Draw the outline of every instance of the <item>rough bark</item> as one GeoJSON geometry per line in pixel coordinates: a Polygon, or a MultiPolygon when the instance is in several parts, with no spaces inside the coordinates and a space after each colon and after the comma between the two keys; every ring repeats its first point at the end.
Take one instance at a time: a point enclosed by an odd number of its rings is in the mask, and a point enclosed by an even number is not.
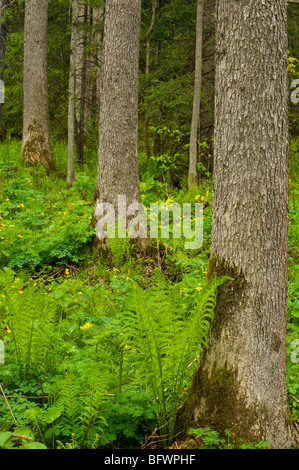
{"type": "Polygon", "coordinates": [[[209,274],[227,274],[233,279],[220,288],[215,316],[210,332],[209,345],[199,369],[195,374],[188,397],[178,415],[178,427],[191,425],[206,426],[222,431],[231,430],[235,437],[253,441],[267,440],[275,448],[292,448],[296,446],[296,437],[288,407],[286,387],[286,326],[288,274],[288,133],[287,20],[285,0],[273,2],[260,2],[257,15],[255,0],[240,2],[225,0],[217,3],[215,128],[214,192],[212,230],[212,244],[209,274]]]}
{"type": "MultiPolygon", "coordinates": [[[[101,101],[98,170],[95,207],[95,215],[98,205],[103,202],[113,204],[117,214],[118,195],[125,195],[127,199],[127,205],[140,201],[138,151],[138,82],[139,60],[139,43],[141,8],[141,0],[134,0],[127,2],[120,0],[107,0],[103,46],[102,89],[101,101]]],[[[93,219],[96,223],[96,215],[93,219]]]]}
{"type": "Polygon", "coordinates": [[[196,32],[195,68],[194,88],[193,105],[192,119],[191,123],[190,142],[189,169],[188,183],[189,189],[197,185],[196,177],[197,173],[197,159],[199,146],[198,143],[199,133],[200,111],[201,90],[202,76],[202,45],[203,5],[203,0],[197,0],[197,9],[196,32]]]}
{"type": "Polygon", "coordinates": [[[43,164],[49,169],[53,169],[54,165],[50,143],[50,130],[48,110],[47,66],[47,33],[48,11],[48,0],[26,0],[25,7],[24,46],[24,94],[23,135],[23,141],[21,159],[29,165],[43,164]]]}

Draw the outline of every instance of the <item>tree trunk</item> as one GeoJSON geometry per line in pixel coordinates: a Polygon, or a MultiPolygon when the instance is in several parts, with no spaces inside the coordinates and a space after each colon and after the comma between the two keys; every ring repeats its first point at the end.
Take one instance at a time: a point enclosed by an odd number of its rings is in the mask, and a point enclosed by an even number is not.
{"type": "MultiPolygon", "coordinates": [[[[151,23],[147,31],[146,36],[146,58],[145,75],[148,76],[150,72],[150,40],[152,32],[153,31],[156,17],[156,11],[158,7],[158,3],[157,0],[152,0],[152,14],[151,23]]],[[[147,158],[145,163],[148,163],[150,159],[151,155],[148,135],[149,119],[145,109],[143,119],[143,133],[145,149],[147,158]]]]}
{"type": "Polygon", "coordinates": [[[84,163],[84,146],[86,134],[86,124],[87,120],[86,111],[87,106],[86,99],[87,77],[87,52],[86,48],[88,35],[87,31],[89,18],[89,7],[86,5],[79,2],[78,6],[79,10],[77,27],[78,31],[77,36],[77,42],[75,46],[76,52],[76,103],[75,107],[76,119],[76,136],[77,158],[79,163],[84,163]]]}
{"type": "MultiPolygon", "coordinates": [[[[0,3],[0,79],[3,80],[5,61],[6,44],[7,32],[7,19],[6,17],[3,19],[7,11],[7,9],[9,5],[9,0],[1,0],[0,3]]],[[[2,134],[3,129],[2,114],[2,103],[0,103],[0,133],[2,134]]],[[[3,90],[3,93],[5,93],[5,90],[3,90]]]]}
{"type": "Polygon", "coordinates": [[[102,89],[100,117],[100,135],[97,184],[95,199],[94,221],[97,222],[97,209],[100,203],[111,203],[115,208],[117,213],[118,195],[124,195],[127,199],[127,206],[134,202],[140,203],[138,151],[138,82],[139,60],[139,42],[141,7],[141,0],[134,0],[127,2],[116,0],[107,0],[106,9],[103,50],[102,89]]]}
{"type": "Polygon", "coordinates": [[[23,142],[21,155],[21,159],[29,165],[44,164],[49,170],[54,168],[50,143],[50,130],[48,110],[47,66],[47,33],[48,11],[48,0],[26,0],[25,7],[24,48],[24,105],[23,128],[23,142]]]}
{"type": "MultiPolygon", "coordinates": [[[[200,151],[200,160],[206,170],[211,173],[213,170],[213,148],[214,126],[214,104],[215,82],[215,8],[216,0],[204,0],[203,11],[203,70],[202,93],[200,127],[200,137],[202,145],[200,151]]],[[[204,176],[204,172],[200,170],[199,177],[204,176]]]]}
{"type": "Polygon", "coordinates": [[[72,28],[71,51],[70,59],[69,80],[69,98],[68,121],[68,160],[67,183],[67,187],[71,188],[74,182],[75,178],[74,158],[75,150],[75,101],[76,79],[76,48],[78,37],[78,23],[79,7],[78,0],[72,0],[72,28]]]}
{"type": "Polygon", "coordinates": [[[99,126],[100,114],[100,102],[101,94],[102,72],[102,45],[103,35],[101,25],[104,20],[104,11],[103,7],[98,7],[93,10],[94,14],[94,22],[96,30],[95,35],[95,41],[97,45],[95,59],[95,64],[97,68],[96,74],[95,85],[95,95],[96,117],[96,122],[99,126]]]}
{"type": "Polygon", "coordinates": [[[257,13],[255,0],[248,0],[242,5],[234,0],[227,0],[217,5],[214,187],[211,258],[208,276],[215,274],[228,274],[233,280],[220,287],[214,320],[210,330],[209,345],[199,369],[195,374],[187,400],[179,412],[177,425],[208,426],[223,432],[230,429],[235,437],[254,442],[266,439],[273,448],[293,448],[296,444],[295,429],[292,424],[287,401],[286,384],[286,326],[288,274],[288,138],[287,17],[285,0],[273,2],[261,2],[257,13]]]}
{"type": "Polygon", "coordinates": [[[197,0],[197,9],[196,32],[196,40],[195,63],[194,95],[193,102],[193,109],[191,125],[190,140],[189,172],[188,183],[189,190],[197,184],[196,179],[197,157],[199,146],[198,147],[198,141],[200,114],[201,85],[202,79],[202,35],[203,13],[203,0],[197,0]]]}

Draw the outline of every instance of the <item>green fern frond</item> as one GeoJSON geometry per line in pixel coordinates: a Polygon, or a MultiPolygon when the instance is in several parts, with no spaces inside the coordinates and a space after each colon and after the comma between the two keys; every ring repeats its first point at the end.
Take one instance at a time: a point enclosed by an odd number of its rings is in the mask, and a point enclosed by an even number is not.
{"type": "Polygon", "coordinates": [[[189,364],[199,363],[203,352],[203,348],[207,346],[209,327],[213,318],[218,286],[224,283],[228,278],[212,278],[197,296],[192,309],[187,316],[178,307],[178,298],[174,288],[167,281],[161,272],[156,272],[148,290],[144,292],[139,285],[133,282],[132,294],[127,305],[124,315],[124,344],[135,352],[135,361],[136,369],[140,371],[138,377],[152,392],[156,399],[157,413],[163,423],[167,411],[173,418],[181,394],[193,371],[189,364]]]}
{"type": "Polygon", "coordinates": [[[10,271],[0,271],[0,286],[3,298],[5,298],[3,305],[5,321],[11,331],[12,341],[14,345],[16,360],[18,364],[21,375],[26,375],[32,370],[45,369],[47,360],[47,356],[51,346],[48,333],[49,329],[54,322],[54,312],[51,306],[46,290],[43,288],[38,288],[31,282],[26,286],[18,287],[18,283],[14,278],[14,273],[10,271]]]}

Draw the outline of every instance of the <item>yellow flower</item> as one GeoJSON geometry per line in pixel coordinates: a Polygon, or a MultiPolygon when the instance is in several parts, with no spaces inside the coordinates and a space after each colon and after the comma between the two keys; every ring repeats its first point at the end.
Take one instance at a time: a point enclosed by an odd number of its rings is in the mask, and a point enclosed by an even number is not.
{"type": "Polygon", "coordinates": [[[88,329],[93,326],[92,325],[90,322],[85,323],[82,327],[80,327],[81,330],[88,329]]]}
{"type": "Polygon", "coordinates": [[[198,287],[195,288],[196,290],[201,291],[202,289],[201,283],[200,285],[199,283],[198,287]]]}
{"type": "Polygon", "coordinates": [[[23,236],[19,234],[18,237],[18,238],[23,239],[23,236]]]}
{"type": "Polygon", "coordinates": [[[65,269],[65,274],[68,275],[69,273],[69,269],[65,269]]]}
{"type": "Polygon", "coordinates": [[[82,292],[79,292],[78,296],[79,295],[83,295],[82,292]]]}
{"type": "Polygon", "coordinates": [[[196,197],[195,195],[195,200],[197,200],[202,196],[198,195],[196,197]]]}

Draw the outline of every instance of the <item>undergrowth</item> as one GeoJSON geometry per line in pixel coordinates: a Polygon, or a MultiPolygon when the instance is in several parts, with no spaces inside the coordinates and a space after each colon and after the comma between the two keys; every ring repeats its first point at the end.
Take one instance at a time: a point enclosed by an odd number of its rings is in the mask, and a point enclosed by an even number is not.
{"type": "MultiPolygon", "coordinates": [[[[143,203],[148,207],[154,201],[169,207],[173,202],[200,202],[204,204],[203,218],[204,240],[199,250],[185,250],[184,239],[151,239],[142,255],[128,239],[111,238],[109,250],[104,255],[94,243],[94,230],[91,224],[95,178],[90,168],[78,173],[72,190],[66,190],[63,171],[48,174],[41,169],[26,169],[18,163],[19,143],[0,146],[0,185],[0,338],[4,346],[4,363],[0,363],[0,448],[122,448],[179,446],[173,434],[174,420],[177,408],[183,401],[195,370],[207,345],[207,335],[212,321],[218,287],[226,278],[213,278],[208,282],[206,277],[210,247],[212,205],[213,201],[212,181],[208,180],[200,187],[188,192],[185,188],[175,189],[147,173],[143,173],[140,186],[143,203]]],[[[299,280],[298,264],[299,188],[296,176],[290,175],[289,285],[287,363],[287,380],[289,403],[293,419],[299,422],[298,391],[298,368],[299,308],[298,304],[299,280]]],[[[190,438],[180,446],[212,448],[256,448],[250,443],[236,443],[217,434],[217,430],[190,430],[190,438]]],[[[65,149],[57,144],[57,163],[65,149]]]]}

